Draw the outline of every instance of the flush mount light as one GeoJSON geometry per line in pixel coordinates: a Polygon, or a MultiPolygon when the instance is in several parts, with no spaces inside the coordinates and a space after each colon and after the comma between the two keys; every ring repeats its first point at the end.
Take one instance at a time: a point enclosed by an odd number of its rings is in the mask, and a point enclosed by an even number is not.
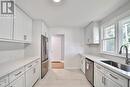
{"type": "Polygon", "coordinates": [[[53,0],[53,2],[58,3],[59,3],[63,0],[53,0]]]}

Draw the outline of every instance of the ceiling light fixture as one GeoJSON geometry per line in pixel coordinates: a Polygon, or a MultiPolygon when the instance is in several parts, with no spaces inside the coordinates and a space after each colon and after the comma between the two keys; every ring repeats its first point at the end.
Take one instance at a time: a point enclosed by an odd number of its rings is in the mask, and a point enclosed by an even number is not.
{"type": "Polygon", "coordinates": [[[53,2],[58,3],[59,3],[63,0],[53,0],[53,2]]]}

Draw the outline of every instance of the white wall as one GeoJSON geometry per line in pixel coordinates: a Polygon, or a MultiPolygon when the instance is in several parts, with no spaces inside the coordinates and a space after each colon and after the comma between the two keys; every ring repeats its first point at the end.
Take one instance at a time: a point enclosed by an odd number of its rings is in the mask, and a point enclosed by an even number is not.
{"type": "Polygon", "coordinates": [[[50,38],[51,40],[51,53],[50,57],[51,61],[58,61],[59,60],[60,61],[64,59],[64,35],[55,35],[50,38]]]}
{"type": "Polygon", "coordinates": [[[41,58],[41,41],[42,27],[42,21],[38,20],[34,20],[33,22],[33,26],[32,37],[32,43],[28,45],[25,45],[25,57],[36,57],[41,58]]]}
{"type": "MultiPolygon", "coordinates": [[[[50,31],[50,37],[57,34],[64,34],[64,42],[65,40],[64,47],[65,45],[64,54],[64,58],[65,68],[79,68],[80,66],[80,58],[79,53],[82,53],[83,51],[84,37],[83,29],[75,28],[51,28],[50,31]]],[[[51,52],[50,50],[49,55],[51,52]]],[[[51,51],[51,48],[50,49],[51,51]]]]}
{"type": "Polygon", "coordinates": [[[24,44],[16,43],[2,42],[0,42],[0,63],[2,63],[15,60],[17,59],[24,58],[24,44]]]}

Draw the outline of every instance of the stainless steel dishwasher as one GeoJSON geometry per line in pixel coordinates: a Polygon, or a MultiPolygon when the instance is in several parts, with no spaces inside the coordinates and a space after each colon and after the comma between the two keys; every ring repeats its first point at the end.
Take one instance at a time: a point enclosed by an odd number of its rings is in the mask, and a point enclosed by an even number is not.
{"type": "Polygon", "coordinates": [[[85,60],[85,75],[87,79],[90,83],[93,87],[94,85],[94,62],[91,60],[87,58],[85,60]]]}

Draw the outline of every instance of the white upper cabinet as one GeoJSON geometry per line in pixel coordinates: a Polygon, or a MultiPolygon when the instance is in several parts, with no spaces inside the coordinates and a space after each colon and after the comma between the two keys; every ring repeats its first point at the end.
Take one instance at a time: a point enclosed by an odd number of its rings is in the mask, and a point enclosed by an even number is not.
{"type": "Polygon", "coordinates": [[[25,14],[24,15],[24,20],[23,18],[24,22],[24,27],[23,25],[24,29],[24,41],[29,42],[27,43],[31,43],[32,39],[32,19],[25,14]]]}
{"type": "Polygon", "coordinates": [[[24,41],[24,15],[22,11],[18,8],[16,6],[15,10],[14,21],[14,40],[23,41],[24,41]]]}
{"type": "Polygon", "coordinates": [[[47,37],[48,37],[48,29],[47,25],[43,22],[42,23],[42,35],[43,35],[47,37]]]}
{"type": "Polygon", "coordinates": [[[0,19],[0,39],[8,39],[8,40],[12,39],[13,35],[12,37],[13,31],[13,17],[11,17],[5,16],[7,17],[1,16],[0,19]]]}
{"type": "Polygon", "coordinates": [[[86,27],[85,28],[85,43],[88,44],[99,44],[99,26],[97,22],[92,22],[86,27]]]}
{"type": "Polygon", "coordinates": [[[31,43],[32,39],[32,19],[25,14],[22,10],[17,7],[16,8],[16,13],[14,17],[14,40],[23,41],[26,43],[27,41],[27,43],[31,43]]]}

